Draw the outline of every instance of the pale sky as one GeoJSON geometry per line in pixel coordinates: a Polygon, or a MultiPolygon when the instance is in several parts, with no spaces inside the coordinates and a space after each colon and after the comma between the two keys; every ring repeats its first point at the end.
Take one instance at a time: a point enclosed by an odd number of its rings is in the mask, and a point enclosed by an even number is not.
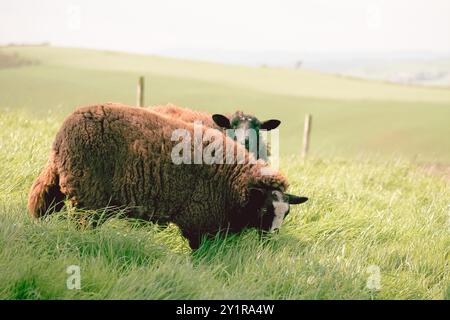
{"type": "Polygon", "coordinates": [[[95,48],[148,53],[152,53],[179,48],[191,50],[260,51],[361,52],[428,51],[433,52],[450,52],[450,0],[268,0],[168,0],[162,1],[142,0],[112,1],[66,0],[0,0],[0,44],[49,41],[54,45],[95,48]]]}

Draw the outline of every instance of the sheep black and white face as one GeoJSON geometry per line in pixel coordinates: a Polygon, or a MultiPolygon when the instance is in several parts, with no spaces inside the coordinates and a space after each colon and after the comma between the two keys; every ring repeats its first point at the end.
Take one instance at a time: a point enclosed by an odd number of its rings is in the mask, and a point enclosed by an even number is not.
{"type": "Polygon", "coordinates": [[[263,207],[262,210],[266,210],[271,209],[270,212],[273,217],[271,226],[269,230],[270,232],[279,229],[285,217],[288,215],[290,208],[288,200],[280,191],[272,191],[272,200],[268,207],[263,207]]]}
{"type": "Polygon", "coordinates": [[[272,232],[278,230],[282,224],[285,218],[289,213],[290,209],[290,205],[304,203],[309,199],[305,197],[301,197],[289,194],[276,190],[265,190],[257,188],[250,188],[250,208],[252,208],[254,212],[252,212],[251,226],[265,231],[272,232]]]}
{"type": "Polygon", "coordinates": [[[258,138],[260,130],[265,130],[269,131],[275,129],[282,123],[278,120],[273,119],[262,122],[253,115],[245,114],[241,111],[237,111],[229,118],[224,115],[218,114],[214,114],[212,117],[213,121],[220,127],[226,129],[241,130],[244,134],[244,138],[241,143],[245,144],[246,148],[249,149],[249,143],[250,137],[252,130],[258,138]]]}

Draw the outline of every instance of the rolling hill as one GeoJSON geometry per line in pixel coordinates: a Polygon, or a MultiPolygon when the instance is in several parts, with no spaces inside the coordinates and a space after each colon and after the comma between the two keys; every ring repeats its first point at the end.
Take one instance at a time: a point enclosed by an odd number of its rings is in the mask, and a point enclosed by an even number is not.
{"type": "Polygon", "coordinates": [[[318,156],[349,156],[362,155],[401,156],[421,161],[446,163],[450,161],[450,90],[400,85],[342,77],[303,70],[295,70],[279,68],[256,68],[180,60],[161,57],[93,50],[39,46],[22,47],[0,47],[1,55],[32,62],[0,68],[0,110],[21,110],[27,112],[33,117],[42,117],[52,114],[59,118],[67,114],[77,106],[99,102],[112,101],[134,104],[137,78],[140,74],[146,77],[147,105],[171,103],[213,112],[227,112],[239,109],[254,113],[262,119],[277,118],[282,121],[281,134],[281,151],[283,155],[298,154],[300,148],[304,113],[313,113],[313,124],[311,153],[318,156]]]}

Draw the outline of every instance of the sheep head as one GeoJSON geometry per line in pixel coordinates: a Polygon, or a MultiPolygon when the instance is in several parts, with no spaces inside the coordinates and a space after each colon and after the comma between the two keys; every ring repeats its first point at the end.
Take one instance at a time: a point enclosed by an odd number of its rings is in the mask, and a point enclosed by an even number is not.
{"type": "Polygon", "coordinates": [[[259,136],[259,130],[265,130],[269,131],[278,127],[282,123],[278,120],[273,119],[265,121],[261,121],[253,115],[245,114],[241,111],[237,111],[230,117],[225,116],[220,114],[214,114],[212,117],[213,121],[220,127],[224,129],[244,130],[245,134],[245,145],[248,150],[248,146],[249,148],[250,132],[253,131],[256,133],[256,136],[259,136]]]}
{"type": "Polygon", "coordinates": [[[253,227],[263,231],[270,232],[278,230],[286,217],[289,213],[290,209],[290,205],[300,204],[306,202],[308,198],[285,193],[279,190],[256,188],[249,188],[249,199],[244,209],[245,213],[245,216],[249,218],[248,227],[253,227]]]}

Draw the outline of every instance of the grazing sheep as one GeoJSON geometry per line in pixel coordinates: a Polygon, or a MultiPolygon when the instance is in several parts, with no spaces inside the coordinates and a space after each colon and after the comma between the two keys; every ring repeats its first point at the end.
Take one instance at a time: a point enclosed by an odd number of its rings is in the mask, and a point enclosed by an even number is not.
{"type": "MultiPolygon", "coordinates": [[[[287,182],[282,175],[271,170],[264,161],[249,164],[251,157],[242,146],[219,132],[212,130],[227,149],[224,153],[243,151],[247,161],[243,164],[174,164],[172,153],[179,141],[173,141],[173,133],[180,129],[195,136],[196,126],[160,114],[147,109],[131,107],[119,104],[108,103],[79,108],[66,119],[56,136],[48,163],[33,185],[29,194],[28,207],[32,216],[38,218],[48,213],[52,207],[59,211],[62,207],[62,201],[67,198],[75,207],[86,209],[99,209],[107,207],[126,207],[127,216],[161,223],[176,223],[194,250],[198,247],[202,236],[210,236],[220,231],[237,232],[246,227],[253,227],[266,231],[278,229],[289,210],[289,204],[297,204],[305,202],[307,198],[286,194],[287,182]]],[[[207,134],[208,128],[200,125],[201,134],[207,134]]],[[[196,152],[194,143],[188,150],[189,154],[196,152]]],[[[208,141],[203,140],[203,147],[208,146],[208,141]]]]}
{"type": "Polygon", "coordinates": [[[191,123],[197,120],[201,121],[204,126],[216,129],[222,129],[243,130],[244,136],[241,142],[243,143],[248,151],[252,152],[257,159],[261,159],[267,161],[270,154],[265,142],[260,135],[260,130],[265,130],[269,131],[278,127],[281,122],[273,119],[262,122],[253,115],[245,114],[241,111],[237,111],[232,115],[212,114],[205,112],[195,111],[187,108],[183,108],[170,104],[163,106],[156,106],[151,108],[151,110],[191,123]],[[257,143],[251,151],[250,142],[252,129],[255,134],[255,139],[257,143]]]}

